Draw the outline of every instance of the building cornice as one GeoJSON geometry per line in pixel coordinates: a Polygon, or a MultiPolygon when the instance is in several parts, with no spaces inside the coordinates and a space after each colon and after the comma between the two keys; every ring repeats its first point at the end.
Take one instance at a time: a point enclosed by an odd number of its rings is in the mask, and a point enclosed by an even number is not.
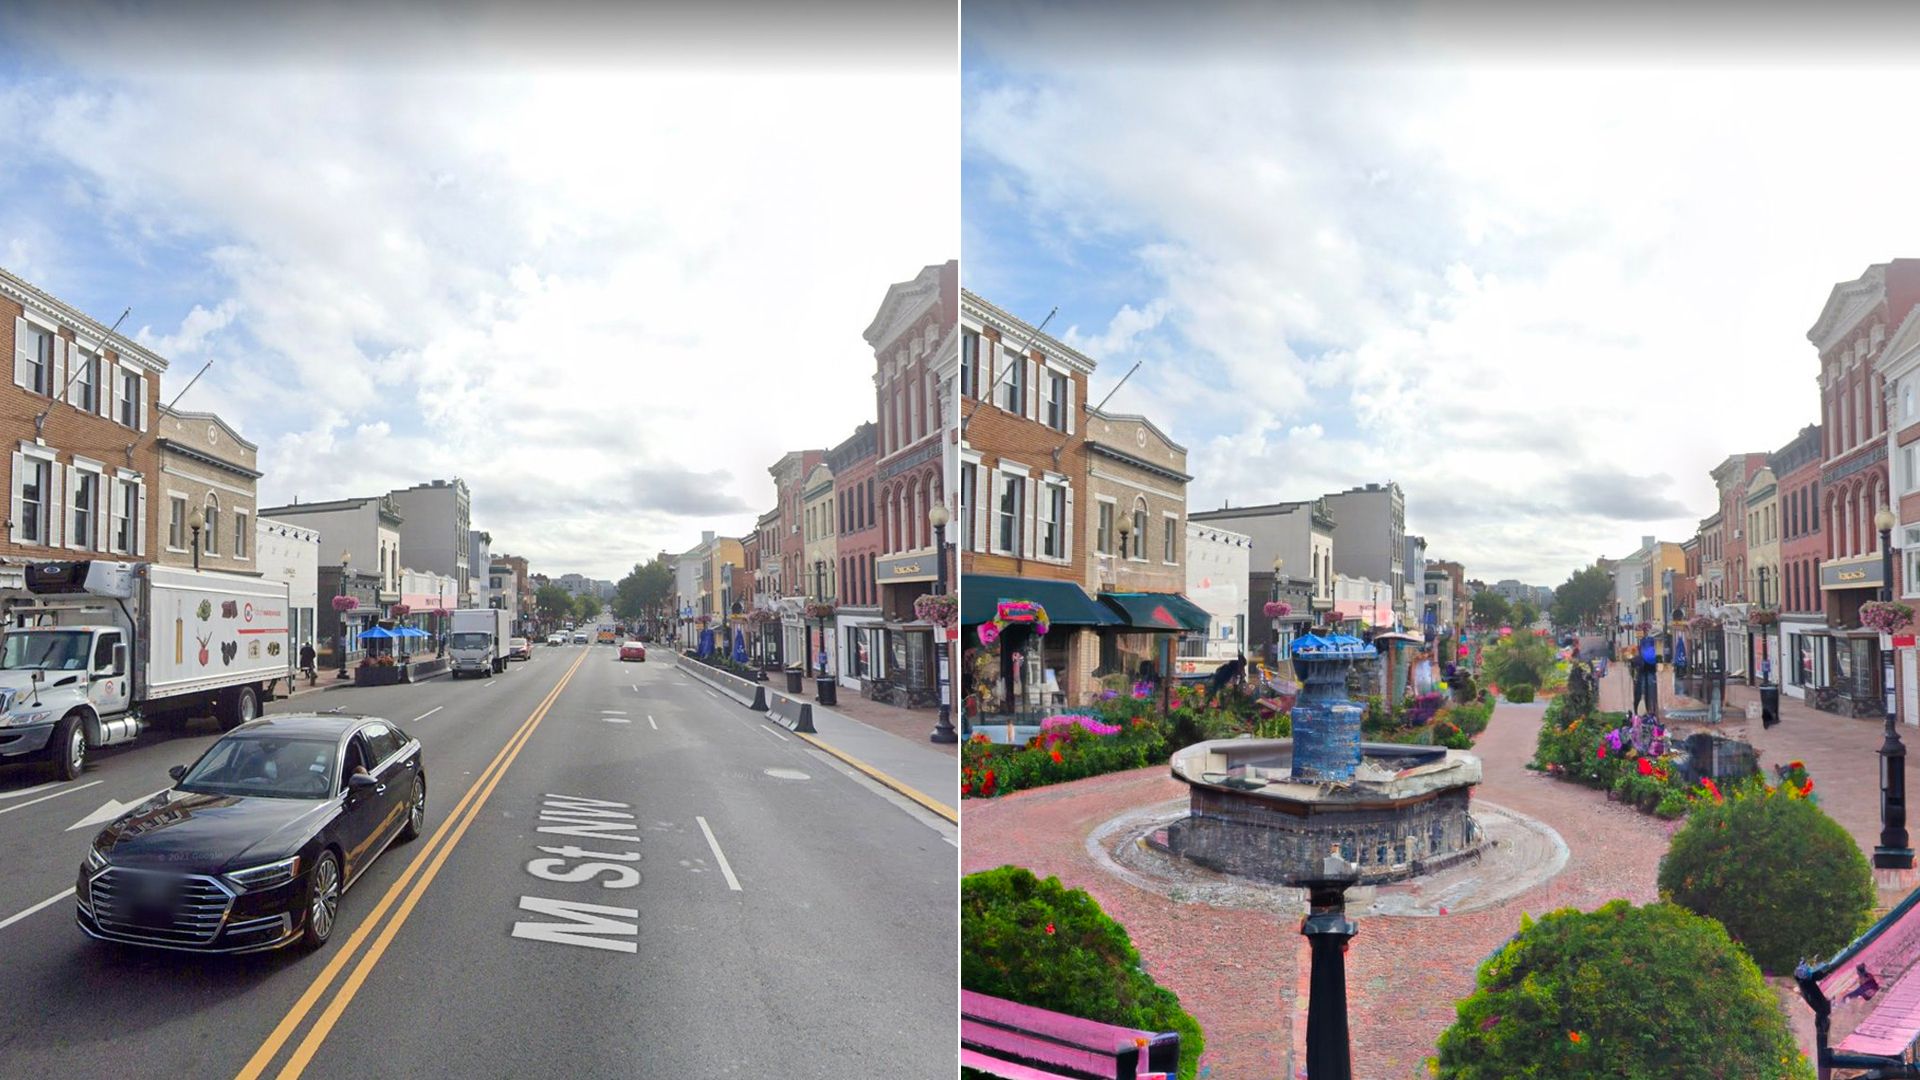
{"type": "Polygon", "coordinates": [[[1835,285],[1816,323],[1807,331],[1807,337],[1822,357],[1843,337],[1857,327],[1860,321],[1878,305],[1885,295],[1887,264],[1876,264],[1869,267],[1859,278],[1835,285]]]}
{"type": "Polygon", "coordinates": [[[964,288],[961,293],[962,319],[970,318],[983,328],[992,329],[999,333],[1004,344],[1010,338],[1026,343],[1025,350],[1030,352],[1036,349],[1048,358],[1062,361],[1089,377],[1097,366],[1097,361],[1021,320],[964,288]]]}
{"type": "Polygon", "coordinates": [[[1104,412],[1090,406],[1085,411],[1089,417],[1109,422],[1123,421],[1140,423],[1154,434],[1170,449],[1184,454],[1188,452],[1187,448],[1174,440],[1147,417],[1139,414],[1121,414],[1104,412]]]}
{"type": "Polygon", "coordinates": [[[913,280],[893,284],[889,288],[873,320],[863,333],[863,337],[877,353],[887,352],[900,335],[920,320],[940,299],[940,280],[945,264],[927,265],[913,280]]]}
{"type": "Polygon", "coordinates": [[[107,327],[78,309],[26,281],[10,271],[0,268],[0,294],[27,306],[54,316],[77,330],[85,330],[122,359],[136,361],[156,374],[167,370],[168,361],[107,327]]]}
{"type": "Polygon", "coordinates": [[[1184,484],[1194,479],[1189,475],[1165,466],[1159,465],[1099,442],[1088,440],[1084,444],[1090,453],[1106,457],[1157,476],[1184,484]]]}
{"type": "Polygon", "coordinates": [[[168,438],[155,439],[155,446],[164,453],[168,453],[251,480],[258,480],[264,473],[229,461],[193,447],[168,438]]]}

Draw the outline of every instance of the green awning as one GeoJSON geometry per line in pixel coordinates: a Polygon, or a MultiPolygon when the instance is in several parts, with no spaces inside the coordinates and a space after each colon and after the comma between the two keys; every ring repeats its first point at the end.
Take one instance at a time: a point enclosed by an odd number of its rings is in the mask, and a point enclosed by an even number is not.
{"type": "Polygon", "coordinates": [[[1041,578],[1021,578],[993,575],[967,574],[962,577],[961,624],[967,627],[993,621],[999,604],[1004,601],[1031,601],[1044,607],[1050,626],[1098,626],[1117,625],[1120,621],[1111,611],[1088,596],[1080,586],[1070,581],[1041,578]]]}
{"type": "Polygon", "coordinates": [[[1176,593],[1101,593],[1100,599],[1121,614],[1123,624],[1134,629],[1167,632],[1191,631],[1205,633],[1209,631],[1212,623],[1211,615],[1181,595],[1176,593]]]}

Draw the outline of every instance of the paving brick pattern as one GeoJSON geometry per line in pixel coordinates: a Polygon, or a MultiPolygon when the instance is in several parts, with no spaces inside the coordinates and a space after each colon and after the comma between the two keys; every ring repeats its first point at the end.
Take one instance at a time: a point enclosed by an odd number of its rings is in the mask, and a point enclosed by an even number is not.
{"type": "MultiPolygon", "coordinates": [[[[1202,1062],[1210,1078],[1281,1078],[1299,1061],[1306,959],[1295,920],[1181,904],[1136,889],[1099,870],[1084,848],[1090,831],[1123,811],[1185,794],[1160,766],[963,804],[963,867],[967,873],[1013,863],[1088,890],[1127,928],[1154,978],[1177,992],[1207,1033],[1209,1049],[1202,1062]]],[[[1674,826],[1612,803],[1603,794],[1526,770],[1543,706],[1500,706],[1478,744],[1485,776],[1474,797],[1533,816],[1558,830],[1570,849],[1569,865],[1555,879],[1503,906],[1463,916],[1363,919],[1348,956],[1350,1019],[1357,1077],[1366,1080],[1420,1078],[1438,1035],[1453,1021],[1456,1000],[1471,992],[1478,963],[1516,931],[1522,914],[1540,915],[1563,906],[1590,910],[1618,896],[1639,904],[1655,899],[1658,864],[1674,826]]],[[[1870,851],[1878,836],[1877,761],[1881,724],[1824,715],[1790,700],[1783,703],[1783,724],[1765,732],[1741,719],[1722,724],[1722,734],[1755,742],[1765,766],[1797,758],[1806,762],[1825,807],[1870,851]]],[[[1624,709],[1629,685],[1617,666],[1602,686],[1602,706],[1624,709]]],[[[1811,1016],[1777,982],[1804,1046],[1811,1046],[1811,1016]]],[[[1758,691],[1730,687],[1730,706],[1737,709],[1758,691]]]]}

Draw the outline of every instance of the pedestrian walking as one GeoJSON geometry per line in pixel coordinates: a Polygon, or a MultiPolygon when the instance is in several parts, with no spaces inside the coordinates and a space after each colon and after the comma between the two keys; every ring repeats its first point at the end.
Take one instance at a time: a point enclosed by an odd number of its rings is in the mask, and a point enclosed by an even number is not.
{"type": "Polygon", "coordinates": [[[317,680],[317,654],[312,644],[310,641],[303,643],[299,656],[300,669],[309,679],[309,686],[313,685],[317,680]]]}
{"type": "Polygon", "coordinates": [[[1639,715],[1645,691],[1645,683],[1642,670],[1643,662],[1636,652],[1629,658],[1629,672],[1632,684],[1632,703],[1629,711],[1635,715],[1639,715]]]}

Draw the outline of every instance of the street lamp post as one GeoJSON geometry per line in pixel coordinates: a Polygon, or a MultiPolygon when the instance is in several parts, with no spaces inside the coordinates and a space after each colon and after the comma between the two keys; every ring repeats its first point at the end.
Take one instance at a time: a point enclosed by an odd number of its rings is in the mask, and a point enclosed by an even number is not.
{"type": "MultiPolygon", "coordinates": [[[[823,607],[819,620],[819,677],[824,679],[827,675],[825,656],[827,649],[827,637],[826,620],[823,607]]],[[[816,560],[815,568],[816,576],[814,595],[816,604],[826,604],[824,590],[824,573],[826,565],[824,560],[816,560]]]]}
{"type": "MultiPolygon", "coordinates": [[[[936,662],[939,699],[939,708],[936,729],[928,736],[931,742],[943,744],[957,743],[958,737],[951,720],[952,703],[951,646],[948,627],[936,627],[938,650],[936,662]]],[[[945,530],[951,516],[943,501],[935,503],[929,510],[928,519],[934,530],[936,572],[935,595],[945,597],[948,589],[945,530]]]]}
{"type": "MultiPolygon", "coordinates": [[[[1273,590],[1272,600],[1276,602],[1281,601],[1284,561],[1282,556],[1276,555],[1272,563],[1273,575],[1273,590]]],[[[1280,620],[1277,616],[1271,620],[1274,645],[1274,660],[1277,667],[1283,649],[1280,627],[1280,620]]]]}
{"type": "MultiPolygon", "coordinates": [[[[347,679],[347,657],[349,636],[347,619],[348,614],[344,609],[338,612],[340,628],[338,641],[339,665],[338,679],[347,679]]],[[[343,550],[340,559],[340,578],[339,595],[343,597],[347,596],[347,584],[350,571],[351,553],[343,550]]]]}
{"type": "MultiPolygon", "coordinates": [[[[1906,826],[1904,780],[1904,746],[1896,727],[1893,649],[1882,649],[1882,669],[1885,707],[1885,728],[1883,744],[1880,750],[1881,807],[1882,827],[1880,841],[1874,850],[1873,863],[1877,869],[1908,870],[1915,864],[1906,826]]],[[[1881,599],[1892,601],[1893,566],[1891,532],[1896,518],[1884,505],[1874,516],[1881,546],[1883,579],[1881,599]]]]}
{"type": "Polygon", "coordinates": [[[197,572],[200,568],[200,536],[205,522],[205,504],[195,506],[190,524],[193,567],[197,572]]]}
{"type": "Polygon", "coordinates": [[[1308,891],[1309,909],[1299,932],[1308,939],[1310,950],[1310,974],[1306,1042],[1306,1074],[1314,1080],[1352,1080],[1352,1068],[1344,953],[1350,940],[1357,932],[1357,925],[1345,917],[1345,892],[1358,881],[1358,867],[1346,861],[1337,846],[1323,860],[1320,876],[1296,883],[1308,891]]]}

